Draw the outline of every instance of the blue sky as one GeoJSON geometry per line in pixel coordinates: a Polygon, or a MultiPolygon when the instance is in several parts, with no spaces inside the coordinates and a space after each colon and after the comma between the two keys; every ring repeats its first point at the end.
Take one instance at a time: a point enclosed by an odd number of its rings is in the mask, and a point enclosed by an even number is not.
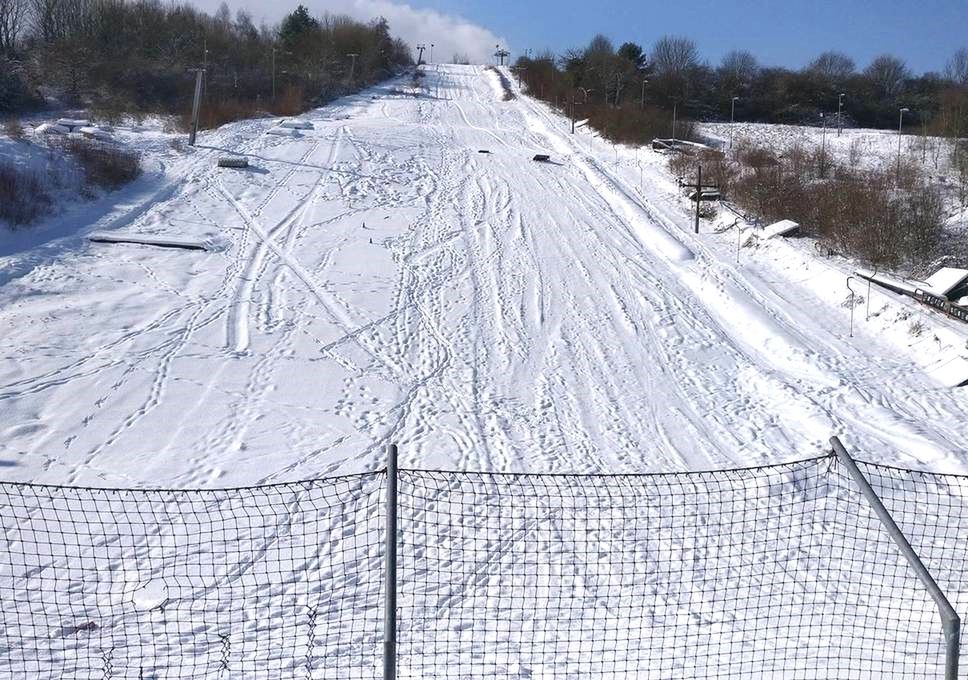
{"type": "Polygon", "coordinates": [[[648,47],[662,34],[686,35],[696,41],[703,56],[715,65],[723,54],[736,47],[751,50],[763,64],[800,67],[824,50],[832,49],[848,53],[862,69],[874,56],[888,51],[905,60],[913,72],[940,71],[957,48],[968,46],[968,0],[824,0],[793,2],[771,2],[751,0],[681,0],[677,1],[613,0],[590,2],[579,0],[533,0],[518,2],[499,2],[483,0],[411,0],[409,4],[416,8],[436,10],[442,14],[458,15],[505,38],[514,50],[550,48],[556,52],[586,43],[595,33],[602,32],[618,44],[629,39],[648,47]]]}

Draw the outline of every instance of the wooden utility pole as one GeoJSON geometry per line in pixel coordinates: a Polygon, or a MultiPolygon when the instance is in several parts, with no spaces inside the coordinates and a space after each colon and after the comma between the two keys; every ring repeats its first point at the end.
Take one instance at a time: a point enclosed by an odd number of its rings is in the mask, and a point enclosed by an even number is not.
{"type": "Polygon", "coordinates": [[[345,56],[352,58],[351,59],[351,67],[349,77],[349,83],[352,84],[353,82],[355,70],[355,64],[356,60],[359,55],[358,53],[350,53],[345,56]]]}
{"type": "Polygon", "coordinates": [[[695,234],[699,234],[700,209],[702,198],[702,168],[700,163],[698,166],[696,190],[695,200],[696,200],[695,226],[694,230],[695,234]]]}
{"type": "Polygon", "coordinates": [[[196,140],[198,125],[200,105],[205,68],[193,69],[196,74],[196,79],[193,102],[191,128],[189,139],[189,145],[194,146],[196,140]]]}
{"type": "MultiPolygon", "coordinates": [[[[704,194],[703,189],[706,188],[713,190],[709,195],[709,200],[716,200],[719,196],[719,186],[715,184],[702,185],[702,168],[700,163],[697,167],[697,178],[695,186],[695,192],[692,197],[696,202],[695,222],[694,233],[699,234],[700,209],[702,200],[704,200],[704,194]]],[[[682,185],[692,187],[692,185],[682,183],[682,185]]]]}

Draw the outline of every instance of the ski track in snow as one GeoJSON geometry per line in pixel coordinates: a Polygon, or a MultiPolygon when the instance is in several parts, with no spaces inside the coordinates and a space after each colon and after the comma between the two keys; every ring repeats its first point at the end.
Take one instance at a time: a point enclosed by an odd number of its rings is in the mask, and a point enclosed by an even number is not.
{"type": "Polygon", "coordinates": [[[381,468],[386,443],[400,443],[404,466],[540,472],[629,472],[729,467],[808,457],[823,452],[831,434],[845,434],[862,458],[960,472],[968,445],[968,396],[934,386],[904,355],[862,331],[847,339],[836,299],[825,309],[795,287],[756,267],[755,254],[740,266],[718,241],[692,234],[690,214],[669,197],[668,177],[655,162],[645,169],[614,162],[611,147],[589,134],[570,135],[567,120],[527,96],[501,102],[482,68],[439,66],[424,78],[432,97],[366,93],[305,115],[315,126],[294,139],[264,136],[273,121],[245,121],[204,135],[196,156],[168,174],[154,204],[136,207],[107,226],[171,237],[212,238],[226,247],[203,255],[86,245],[30,268],[27,259],[11,262],[20,274],[0,288],[0,324],[17,329],[0,348],[0,406],[6,416],[0,458],[5,479],[120,486],[219,486],[295,479],[381,468]],[[226,151],[246,155],[259,172],[215,170],[214,159],[226,151]],[[549,150],[558,164],[532,163],[531,155],[549,150]]]}

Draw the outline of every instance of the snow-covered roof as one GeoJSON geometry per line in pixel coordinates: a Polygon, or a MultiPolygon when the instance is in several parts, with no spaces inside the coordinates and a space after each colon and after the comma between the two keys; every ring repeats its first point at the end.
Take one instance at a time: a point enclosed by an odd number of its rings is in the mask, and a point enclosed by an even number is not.
{"type": "Polygon", "coordinates": [[[958,387],[968,385],[968,359],[962,356],[956,355],[940,359],[927,369],[928,374],[935,380],[946,387],[958,387]]]}
{"type": "Polygon", "coordinates": [[[925,282],[932,293],[945,297],[953,290],[968,279],[968,270],[962,269],[945,267],[939,270],[929,278],[925,282]]]}
{"type": "Polygon", "coordinates": [[[770,238],[774,236],[781,236],[786,235],[795,231],[799,228],[799,224],[791,220],[786,219],[774,223],[764,228],[764,238],[770,238]]]}

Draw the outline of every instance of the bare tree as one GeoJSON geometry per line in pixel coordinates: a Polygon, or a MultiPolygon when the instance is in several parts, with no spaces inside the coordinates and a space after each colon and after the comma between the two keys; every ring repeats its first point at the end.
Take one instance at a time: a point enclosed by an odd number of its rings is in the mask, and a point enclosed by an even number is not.
{"type": "Polygon", "coordinates": [[[13,54],[20,36],[25,26],[29,4],[29,0],[0,0],[0,54],[13,54]]]}
{"type": "Polygon", "coordinates": [[[734,50],[723,56],[718,72],[721,78],[738,85],[747,85],[755,79],[759,70],[758,62],[751,52],[744,50],[734,50]]]}
{"type": "Polygon", "coordinates": [[[946,65],[945,74],[949,79],[961,86],[968,86],[968,48],[960,48],[952,57],[946,65]]]}
{"type": "Polygon", "coordinates": [[[910,77],[910,73],[903,61],[891,55],[884,54],[876,57],[864,71],[864,75],[871,82],[879,96],[886,99],[892,99],[897,97],[903,88],[905,81],[910,77]]]}
{"type": "Polygon", "coordinates": [[[660,76],[683,76],[686,72],[699,64],[698,49],[693,41],[685,37],[663,36],[654,45],[651,57],[656,74],[660,76]]]}
{"type": "Polygon", "coordinates": [[[807,70],[815,73],[828,81],[839,82],[847,78],[855,72],[856,68],[855,61],[845,54],[834,51],[827,51],[818,56],[808,67],[807,70]]]}

